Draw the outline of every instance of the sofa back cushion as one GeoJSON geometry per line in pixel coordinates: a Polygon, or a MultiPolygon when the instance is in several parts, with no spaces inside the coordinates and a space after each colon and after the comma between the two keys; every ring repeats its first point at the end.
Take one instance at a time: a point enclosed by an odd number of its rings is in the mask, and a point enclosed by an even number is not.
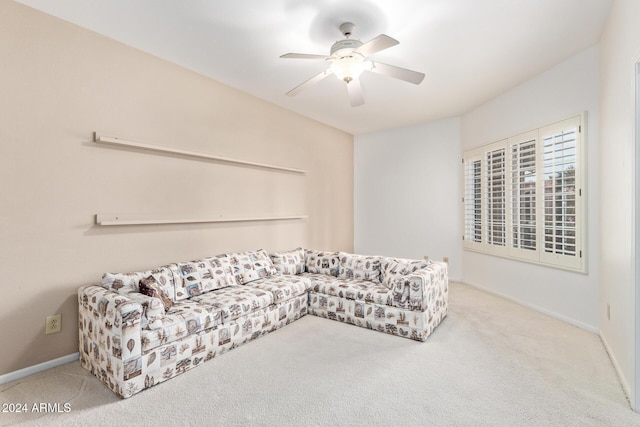
{"type": "Polygon", "coordinates": [[[305,259],[306,271],[310,273],[323,274],[337,277],[339,269],[339,261],[338,252],[327,252],[312,250],[307,250],[305,254],[305,259]]]}
{"type": "Polygon", "coordinates": [[[381,283],[390,289],[393,289],[393,280],[414,272],[428,267],[432,262],[432,261],[395,258],[381,258],[381,283]]]}
{"type": "Polygon", "coordinates": [[[231,265],[225,255],[180,263],[176,264],[181,280],[176,288],[177,300],[183,300],[200,294],[234,285],[234,279],[231,273],[231,265]]]}
{"type": "Polygon", "coordinates": [[[260,249],[261,250],[235,253],[231,253],[226,255],[229,261],[231,269],[231,273],[237,285],[243,285],[249,282],[279,274],[277,270],[274,266],[269,256],[264,250],[260,249]]]}
{"type": "Polygon", "coordinates": [[[293,275],[305,273],[305,251],[301,248],[297,248],[297,249],[285,252],[270,253],[270,257],[273,264],[278,273],[285,275],[293,275]]]}
{"type": "Polygon", "coordinates": [[[339,268],[338,277],[344,279],[353,279],[370,281],[376,283],[380,283],[381,265],[379,256],[372,256],[358,255],[341,252],[339,254],[339,268]]]}

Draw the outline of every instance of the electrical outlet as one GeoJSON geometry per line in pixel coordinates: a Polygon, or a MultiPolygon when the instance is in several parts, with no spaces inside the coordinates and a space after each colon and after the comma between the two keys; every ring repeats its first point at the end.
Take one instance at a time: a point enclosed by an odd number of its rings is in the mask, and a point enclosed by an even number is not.
{"type": "Polygon", "coordinates": [[[61,316],[62,315],[58,314],[57,315],[47,316],[46,319],[45,330],[45,334],[47,334],[56,333],[61,331],[61,316]]]}
{"type": "Polygon", "coordinates": [[[425,255],[423,257],[425,261],[428,261],[429,260],[429,256],[425,255]]]}
{"type": "Polygon", "coordinates": [[[448,265],[449,259],[448,257],[447,257],[443,257],[443,262],[447,263],[448,265]]]}

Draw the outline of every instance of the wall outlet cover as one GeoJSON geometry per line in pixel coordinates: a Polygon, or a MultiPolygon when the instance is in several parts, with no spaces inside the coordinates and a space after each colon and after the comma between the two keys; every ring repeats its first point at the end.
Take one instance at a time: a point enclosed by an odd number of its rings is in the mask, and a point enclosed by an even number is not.
{"type": "Polygon", "coordinates": [[[47,316],[46,319],[45,330],[45,334],[47,334],[56,333],[61,331],[61,316],[62,315],[58,314],[57,315],[47,316]]]}

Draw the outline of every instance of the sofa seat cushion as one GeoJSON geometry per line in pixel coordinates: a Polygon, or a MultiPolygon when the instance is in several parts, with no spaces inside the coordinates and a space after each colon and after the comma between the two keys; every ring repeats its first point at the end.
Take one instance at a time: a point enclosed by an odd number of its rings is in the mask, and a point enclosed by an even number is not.
{"type": "Polygon", "coordinates": [[[192,298],[191,301],[195,302],[207,307],[213,311],[221,310],[222,316],[222,322],[226,323],[273,304],[274,300],[272,293],[264,290],[255,288],[248,286],[233,286],[227,288],[221,289],[192,298]]]}
{"type": "Polygon", "coordinates": [[[290,275],[286,275],[284,276],[274,276],[269,278],[256,281],[250,283],[244,286],[263,290],[272,294],[275,303],[280,303],[305,293],[311,288],[311,280],[305,277],[290,275]]]}
{"type": "Polygon", "coordinates": [[[141,333],[142,337],[142,348],[144,352],[157,347],[180,339],[206,329],[213,327],[222,323],[222,310],[211,308],[190,300],[175,302],[172,306],[161,319],[162,326],[156,329],[142,329],[141,333]]]}
{"type": "Polygon", "coordinates": [[[311,280],[311,291],[321,294],[343,298],[350,300],[360,301],[382,305],[392,305],[393,297],[393,291],[381,284],[372,282],[352,279],[340,279],[325,275],[309,274],[303,275],[311,280]]]}

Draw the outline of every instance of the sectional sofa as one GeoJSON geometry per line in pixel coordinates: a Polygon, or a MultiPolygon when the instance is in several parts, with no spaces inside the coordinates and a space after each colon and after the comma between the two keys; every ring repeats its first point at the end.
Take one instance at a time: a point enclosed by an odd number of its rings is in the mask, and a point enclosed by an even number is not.
{"type": "Polygon", "coordinates": [[[423,342],[448,313],[448,277],[446,263],[298,249],[292,251],[268,254],[264,250],[224,254],[194,261],[175,263],[142,272],[105,274],[100,284],[85,286],[78,290],[79,314],[79,349],[81,365],[94,374],[120,397],[126,398],[193,368],[236,347],[282,327],[309,313],[318,316],[423,342]]]}

